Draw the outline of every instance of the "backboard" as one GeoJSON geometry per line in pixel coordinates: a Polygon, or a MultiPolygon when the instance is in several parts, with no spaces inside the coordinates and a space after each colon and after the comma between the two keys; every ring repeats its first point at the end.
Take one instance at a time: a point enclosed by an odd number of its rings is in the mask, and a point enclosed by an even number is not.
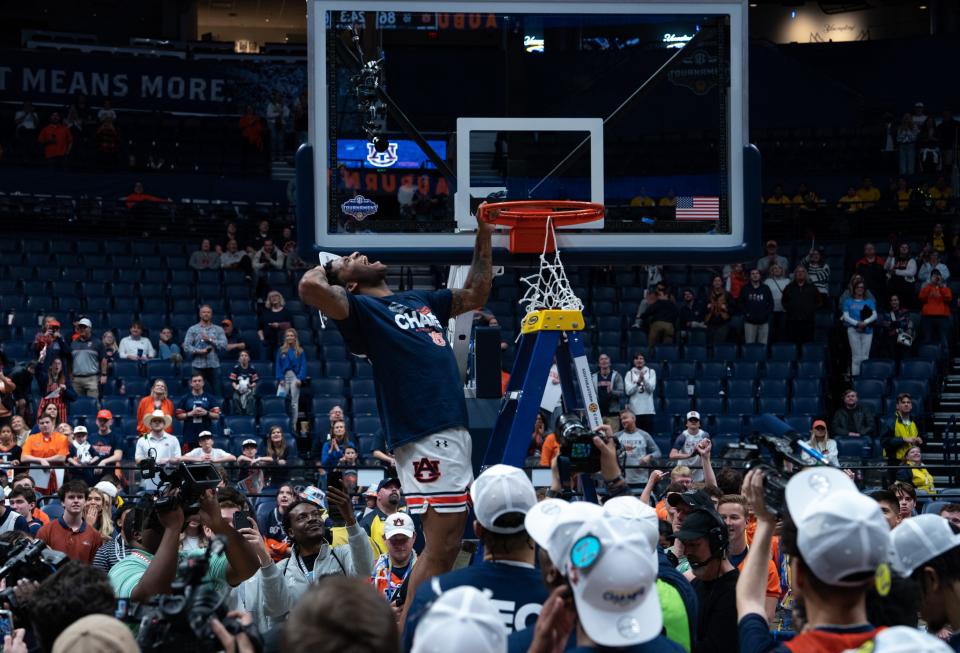
{"type": "MultiPolygon", "coordinates": [[[[756,151],[747,145],[746,4],[738,1],[608,2],[472,2],[420,0],[308,1],[312,165],[298,166],[299,197],[314,210],[306,211],[318,248],[338,252],[365,251],[393,261],[467,262],[473,246],[476,204],[493,194],[508,200],[544,199],[593,201],[606,205],[605,219],[563,229],[557,240],[567,262],[602,263],[682,260],[702,262],[740,259],[756,243],[760,195],[756,151]]],[[[497,259],[506,263],[506,234],[494,239],[497,259]]]]}

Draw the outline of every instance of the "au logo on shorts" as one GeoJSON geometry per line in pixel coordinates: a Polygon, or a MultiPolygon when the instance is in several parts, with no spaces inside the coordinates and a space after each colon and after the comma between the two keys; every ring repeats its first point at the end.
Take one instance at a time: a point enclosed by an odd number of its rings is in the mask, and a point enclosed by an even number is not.
{"type": "Polygon", "coordinates": [[[424,457],[417,461],[413,461],[414,477],[418,482],[425,483],[431,483],[437,481],[442,476],[439,468],[440,464],[440,460],[432,460],[424,457]]]}

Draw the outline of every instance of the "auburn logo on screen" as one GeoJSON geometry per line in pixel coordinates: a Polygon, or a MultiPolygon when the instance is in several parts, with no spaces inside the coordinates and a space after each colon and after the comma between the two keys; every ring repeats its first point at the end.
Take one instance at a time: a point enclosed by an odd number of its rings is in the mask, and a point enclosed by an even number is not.
{"type": "Polygon", "coordinates": [[[436,481],[441,477],[439,460],[432,460],[425,457],[413,462],[414,474],[415,479],[421,483],[431,483],[436,481]]]}

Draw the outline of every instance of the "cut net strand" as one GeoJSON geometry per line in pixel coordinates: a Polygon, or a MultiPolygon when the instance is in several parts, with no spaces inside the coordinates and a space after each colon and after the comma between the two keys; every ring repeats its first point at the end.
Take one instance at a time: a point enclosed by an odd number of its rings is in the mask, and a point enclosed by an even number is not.
{"type": "Polygon", "coordinates": [[[547,218],[543,250],[539,258],[539,271],[535,274],[520,279],[528,287],[519,303],[525,308],[525,316],[535,311],[551,309],[583,311],[583,303],[574,293],[563,266],[552,218],[547,218]],[[555,244],[552,260],[548,260],[547,251],[551,240],[555,244]]]}

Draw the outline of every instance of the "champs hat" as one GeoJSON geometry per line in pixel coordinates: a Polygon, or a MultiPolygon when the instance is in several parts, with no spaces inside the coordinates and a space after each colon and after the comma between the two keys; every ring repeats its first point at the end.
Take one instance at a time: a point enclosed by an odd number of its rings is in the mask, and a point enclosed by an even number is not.
{"type": "Polygon", "coordinates": [[[502,534],[511,534],[523,531],[525,527],[523,522],[511,527],[496,526],[495,522],[504,515],[515,513],[526,515],[529,510],[538,504],[538,500],[534,486],[524,471],[516,467],[500,464],[490,467],[477,477],[470,489],[470,493],[477,521],[486,529],[492,532],[502,534]]]}
{"type": "Polygon", "coordinates": [[[386,517],[384,523],[384,539],[388,540],[395,535],[404,535],[408,537],[414,537],[415,533],[415,527],[411,516],[403,512],[397,512],[386,517]]]}
{"type": "Polygon", "coordinates": [[[931,560],[955,548],[960,546],[960,533],[955,533],[949,521],[938,515],[932,514],[922,514],[903,521],[891,531],[892,568],[899,574],[906,577],[912,575],[915,570],[931,560]]]}
{"type": "Polygon", "coordinates": [[[569,502],[558,499],[548,498],[538,503],[527,512],[524,522],[524,526],[528,534],[548,555],[555,566],[563,573],[574,533],[586,522],[601,515],[604,510],[597,504],[583,501],[577,502],[569,502]]]}
{"type": "Polygon", "coordinates": [[[605,502],[603,506],[604,512],[611,516],[637,522],[648,538],[651,550],[656,550],[659,540],[659,519],[655,509],[634,496],[625,495],[612,498],[605,502]]]}
{"type": "Polygon", "coordinates": [[[855,587],[863,585],[867,576],[872,577],[878,567],[887,560],[890,547],[890,530],[877,502],[861,494],[853,482],[840,469],[829,467],[816,467],[803,470],[791,478],[787,485],[785,494],[787,507],[798,531],[797,544],[804,561],[818,579],[829,585],[855,587]]]}
{"type": "Polygon", "coordinates": [[[566,565],[567,574],[573,594],[579,621],[587,635],[597,644],[604,647],[626,648],[652,640],[660,634],[663,626],[661,607],[655,585],[658,571],[657,553],[650,549],[647,538],[638,522],[603,514],[583,524],[575,534],[566,565]]]}
{"type": "Polygon", "coordinates": [[[460,586],[443,593],[437,598],[416,627],[411,653],[447,653],[452,650],[461,653],[507,653],[507,632],[500,613],[486,594],[473,586],[460,586]]]}

